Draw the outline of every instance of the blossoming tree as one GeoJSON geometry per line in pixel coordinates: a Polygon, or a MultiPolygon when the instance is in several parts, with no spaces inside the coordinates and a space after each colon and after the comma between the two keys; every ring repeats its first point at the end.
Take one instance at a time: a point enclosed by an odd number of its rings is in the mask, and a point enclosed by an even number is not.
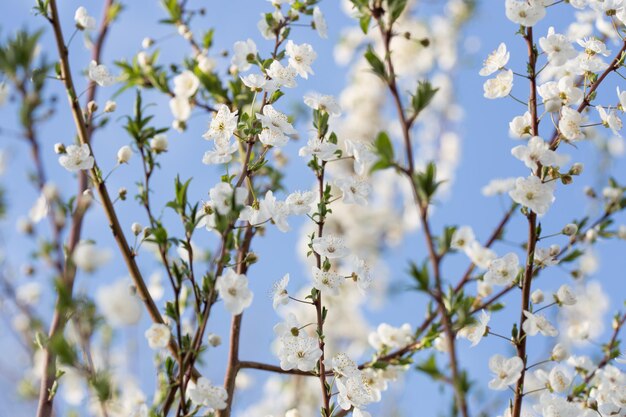
{"type": "MultiPolygon", "coordinates": [[[[619,304],[609,306],[600,284],[587,280],[597,267],[594,249],[598,242],[626,238],[626,227],[618,223],[626,202],[623,187],[610,164],[621,148],[622,115],[626,109],[625,73],[626,0],[507,0],[490,4],[515,36],[512,42],[495,43],[475,78],[485,77],[483,98],[521,103],[509,124],[510,155],[484,155],[488,159],[510,157],[525,175],[504,179],[496,172],[482,194],[499,196],[504,210],[487,231],[471,227],[472,215],[443,220],[437,210],[449,196],[459,160],[461,106],[471,115],[477,97],[466,103],[454,96],[477,5],[471,0],[451,0],[435,3],[401,0],[349,0],[342,6],[352,22],[335,46],[335,60],[348,67],[346,85],[336,98],[326,93],[325,79],[314,77],[319,54],[305,37],[328,38],[329,29],[323,11],[336,5],[318,0],[275,0],[265,3],[256,38],[241,39],[222,53],[213,45],[222,25],[206,26],[209,5],[183,0],[161,0],[161,26],[172,34],[143,40],[138,53],[103,64],[107,37],[125,11],[124,1],[103,0],[101,18],[92,17],[92,3],[68,16],[57,0],[35,0],[31,19],[43,28],[5,35],[0,44],[0,102],[4,121],[17,108],[19,119],[1,129],[3,140],[18,140],[20,152],[30,152],[31,176],[11,167],[13,180],[33,184],[39,195],[16,225],[33,255],[20,270],[7,255],[1,268],[2,313],[29,365],[14,379],[23,404],[32,406],[38,417],[58,415],[137,416],[400,416],[392,401],[384,400],[393,388],[418,399],[429,379],[443,388],[449,403],[444,412],[453,416],[626,416],[626,382],[619,342],[626,315],[619,304]],[[389,292],[387,277],[422,305],[417,315],[388,305],[394,325],[364,310],[389,292]],[[493,376],[471,375],[467,353],[479,344],[490,353],[483,365],[493,376]],[[598,178],[584,170],[575,150],[603,157],[598,178]],[[52,145],[43,126],[52,118],[63,122],[62,141],[52,145]],[[242,398],[252,372],[265,396],[255,403],[242,398]],[[166,156],[184,145],[184,164],[200,166],[193,178],[184,176],[186,167],[166,156]],[[165,62],[174,35],[185,50],[180,61],[165,62]],[[270,248],[285,235],[299,240],[289,254],[270,248]],[[245,338],[246,331],[273,333],[271,346],[245,338]],[[402,266],[391,265],[389,248],[408,247],[402,266]],[[132,343],[150,372],[142,372],[125,351],[132,343]],[[275,311],[269,326],[258,312],[267,305],[275,311]],[[568,195],[579,203],[558,207],[555,196],[568,195]],[[75,37],[83,37],[92,58],[84,58],[75,37]],[[284,256],[299,255],[305,270],[287,263],[284,256]],[[615,311],[605,333],[601,322],[608,307],[615,311]],[[286,265],[281,275],[271,277],[269,264],[286,265]],[[293,93],[300,82],[321,92],[293,93]],[[89,274],[106,274],[102,283],[90,284],[89,274]],[[589,183],[588,176],[599,183],[580,192],[576,185],[589,183]],[[102,136],[125,137],[121,148],[102,136]],[[231,322],[226,332],[217,331],[224,316],[231,322]],[[122,337],[126,329],[138,329],[140,337],[122,337]],[[203,123],[204,134],[193,134],[195,120],[203,123]],[[110,280],[117,268],[125,270],[123,279],[110,280]],[[257,289],[271,289],[271,298],[260,297],[257,289]],[[493,405],[480,399],[493,390],[493,405]],[[596,210],[580,208],[588,199],[596,210]],[[59,90],[68,100],[54,99],[59,90]]],[[[503,141],[494,126],[484,128],[489,141],[503,141]]],[[[0,208],[11,213],[13,194],[6,194],[0,208]]],[[[4,253],[20,252],[8,239],[4,253]]]]}

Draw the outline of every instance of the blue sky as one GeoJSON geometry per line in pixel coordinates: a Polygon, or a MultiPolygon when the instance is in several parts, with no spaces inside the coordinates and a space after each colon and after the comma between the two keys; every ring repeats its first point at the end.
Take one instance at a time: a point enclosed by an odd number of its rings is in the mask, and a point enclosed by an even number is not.
{"type": "MultiPolygon", "coordinates": [[[[505,19],[501,2],[485,1],[480,4],[475,18],[466,29],[466,35],[481,40],[477,54],[464,56],[455,82],[460,103],[464,106],[465,116],[460,128],[463,141],[462,159],[450,198],[438,202],[433,221],[435,231],[449,224],[471,224],[481,240],[485,240],[502,210],[499,201],[480,196],[480,188],[493,178],[526,175],[525,168],[510,155],[510,148],[517,143],[508,138],[508,124],[512,117],[523,113],[523,106],[511,100],[490,101],[482,97],[482,79],[477,73],[483,58],[503,40],[511,51],[511,66],[521,72],[525,67],[525,45],[516,33],[517,27],[505,19]]],[[[263,300],[273,281],[287,272],[304,276],[303,267],[293,249],[299,233],[285,234],[272,229],[255,248],[263,260],[252,270],[263,274],[264,280],[253,281],[256,303],[244,320],[242,358],[275,362],[269,353],[257,348],[271,344],[271,326],[278,320],[268,300],[263,300]]],[[[119,21],[112,30],[105,49],[103,63],[111,65],[114,60],[136,54],[144,37],[167,38],[163,43],[161,63],[178,62],[187,51],[183,41],[169,28],[155,23],[165,16],[156,1],[129,1],[119,21]]],[[[206,115],[191,118],[188,131],[183,134],[169,132],[171,150],[163,158],[164,171],[154,178],[163,193],[154,199],[157,205],[169,199],[173,189],[171,180],[173,172],[180,172],[181,178],[194,177],[190,193],[201,200],[218,177],[209,175],[197,156],[205,143],[200,137],[208,121],[206,115]]],[[[305,27],[293,31],[294,40],[311,42],[319,55],[314,67],[315,77],[300,82],[287,101],[295,104],[303,93],[314,89],[324,93],[337,94],[345,84],[345,71],[332,61],[332,48],[342,28],[353,23],[340,11],[339,2],[327,0],[321,5],[329,24],[329,40],[322,40],[305,27]]],[[[20,248],[32,247],[13,227],[15,219],[25,214],[36,198],[36,192],[26,184],[25,168],[30,163],[25,145],[12,138],[0,136],[0,146],[9,150],[12,158],[7,175],[0,179],[9,192],[10,215],[0,230],[13,266],[17,267],[28,259],[29,253],[20,248]]],[[[268,9],[269,3],[261,0],[237,0],[225,2],[206,2],[190,1],[191,5],[209,3],[207,15],[196,21],[197,27],[216,27],[214,52],[230,49],[235,41],[252,37],[266,53],[271,45],[261,39],[256,28],[260,13],[268,9]]],[[[69,143],[73,140],[73,127],[60,86],[54,86],[59,98],[58,116],[40,131],[47,170],[67,196],[76,188],[71,175],[58,166],[52,147],[58,141],[69,143]]],[[[602,174],[597,169],[597,154],[589,143],[568,150],[574,160],[586,163],[586,175],[572,187],[560,187],[552,213],[565,212],[572,218],[579,218],[593,208],[581,203],[582,185],[595,185],[602,174]]],[[[602,263],[597,275],[616,308],[624,298],[622,271],[626,269],[623,243],[601,243],[598,247],[602,263]]],[[[369,311],[368,316],[373,324],[385,321],[398,325],[405,321],[420,323],[426,301],[414,293],[394,294],[383,310],[369,311]]],[[[407,378],[408,392],[398,400],[409,416],[417,404],[425,416],[446,410],[437,399],[442,395],[438,387],[428,384],[424,376],[411,372],[407,378]]],[[[46,23],[31,14],[32,2],[23,0],[5,0],[0,20],[2,38],[21,27],[38,28],[46,23]]],[[[421,235],[415,234],[407,237],[404,244],[387,254],[392,270],[392,286],[408,283],[405,272],[408,259],[420,259],[424,253],[421,235]]],[[[490,338],[471,352],[460,342],[460,361],[481,382],[488,380],[487,361],[489,355],[507,350],[497,339],[490,338]]],[[[116,150],[129,141],[114,116],[110,127],[96,135],[95,152],[102,167],[113,167],[116,150]]],[[[125,275],[123,263],[117,256],[104,273],[79,277],[77,289],[88,290],[125,275]]],[[[89,212],[84,235],[96,238],[101,245],[116,248],[106,228],[103,213],[96,209],[89,212]]],[[[72,32],[74,10],[82,4],[100,20],[99,2],[60,1],[66,37],[72,32]]],[[[131,165],[111,176],[109,188],[113,191],[124,184],[132,194],[132,183],[127,178],[137,177],[139,166],[131,165]]],[[[165,98],[147,94],[146,101],[155,103],[151,110],[163,126],[169,125],[171,118],[165,98]]],[[[289,190],[307,188],[311,181],[305,169],[292,167],[286,183],[289,190]]],[[[222,345],[208,359],[215,364],[206,371],[214,380],[221,381],[224,370],[221,362],[228,348],[222,345]]],[[[145,220],[130,198],[118,211],[123,225],[145,220]]],[[[444,272],[453,283],[467,264],[463,255],[455,255],[445,266],[444,272]]],[[[218,309],[209,331],[227,336],[228,315],[222,307],[218,309]]],[[[86,67],[89,54],[76,38],[72,47],[74,67],[86,67]]],[[[548,275],[544,289],[555,289],[568,279],[566,272],[557,268],[548,275]]],[[[564,30],[572,14],[552,11],[546,20],[558,30],[564,30]]],[[[138,328],[123,333],[120,337],[138,340],[140,351],[144,350],[143,329],[148,325],[146,316],[138,328]]],[[[508,237],[517,243],[525,233],[525,221],[519,216],[512,224],[508,237]]],[[[13,105],[0,109],[0,126],[14,128],[13,105]]],[[[127,94],[118,100],[117,116],[129,112],[133,94],[127,94]]],[[[549,214],[544,220],[544,230],[556,231],[565,221],[549,214]]],[[[46,30],[43,41],[43,53],[55,58],[50,31],[46,30]]],[[[0,389],[0,398],[14,410],[24,410],[15,404],[10,390],[0,389]]],[[[17,349],[7,336],[8,329],[0,325],[1,346],[13,350],[17,349]]],[[[152,379],[150,361],[141,360],[138,367],[143,378],[152,379]]],[[[515,313],[494,319],[494,327],[509,325],[515,313]]],[[[603,89],[613,103],[616,80],[612,78],[603,89]]],[[[625,173],[623,161],[617,160],[612,174],[619,180],[625,173]]],[[[147,275],[158,266],[148,259],[140,264],[147,275]]],[[[527,88],[518,78],[514,93],[522,98],[527,88]]],[[[98,92],[101,103],[114,93],[112,88],[98,92]]],[[[242,404],[252,401],[259,394],[253,392],[241,398],[242,404]]],[[[541,23],[535,33],[546,33],[548,23],[541,23]]],[[[40,312],[49,311],[51,300],[46,299],[40,312]]],[[[509,299],[514,313],[519,302],[516,297],[509,299]]],[[[10,365],[6,358],[0,358],[1,370],[10,365]]],[[[7,380],[0,377],[0,386],[6,386],[7,380]]],[[[85,87],[84,79],[80,79],[79,90],[85,87]]],[[[299,223],[294,222],[293,229],[298,231],[299,223]]],[[[502,244],[497,252],[508,250],[502,244]]],[[[264,375],[254,374],[258,382],[264,375]]]]}

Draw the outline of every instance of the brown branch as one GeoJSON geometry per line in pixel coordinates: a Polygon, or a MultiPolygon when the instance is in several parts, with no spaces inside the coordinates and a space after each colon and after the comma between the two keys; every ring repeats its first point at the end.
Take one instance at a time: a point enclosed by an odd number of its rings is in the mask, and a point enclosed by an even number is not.
{"type": "MultiPolygon", "coordinates": [[[[513,404],[512,417],[520,417],[522,408],[523,393],[527,361],[526,352],[527,338],[523,326],[527,318],[524,312],[529,310],[532,281],[534,274],[534,255],[536,244],[538,239],[537,228],[537,214],[531,210],[527,217],[528,223],[528,235],[526,265],[522,281],[522,296],[518,335],[515,341],[517,355],[523,362],[524,366],[515,387],[513,404]]],[[[537,97],[536,74],[537,51],[536,51],[533,39],[533,31],[532,27],[528,27],[524,38],[527,44],[530,88],[529,99],[529,104],[532,121],[532,130],[533,136],[539,136],[539,122],[537,114],[537,97]]],[[[539,166],[534,174],[541,179],[541,166],[539,166]]]]}
{"type": "MultiPolygon", "coordinates": [[[[91,178],[94,183],[114,237],[117,243],[136,288],[139,296],[144,303],[153,321],[157,323],[163,323],[163,319],[149,292],[134,258],[134,254],[128,244],[116,213],[105,183],[99,177],[99,169],[95,161],[94,166],[91,170],[91,178]]],[[[62,31],[56,0],[50,0],[49,6],[50,14],[47,18],[52,25],[60,61],[60,77],[68,94],[68,99],[76,130],[80,143],[89,145],[89,131],[87,123],[84,118],[73,81],[69,61],[69,54],[62,31]]],[[[42,417],[49,417],[52,413],[52,398],[49,397],[51,388],[55,379],[55,355],[50,349],[46,349],[44,361],[47,365],[42,379],[37,416],[42,417]]],[[[57,301],[51,325],[50,337],[58,335],[62,333],[66,319],[62,313],[59,301],[57,301]]],[[[79,241],[81,222],[77,222],[70,235],[70,247],[79,241]]],[[[73,287],[73,274],[64,276],[64,284],[70,291],[73,287]]],[[[169,347],[174,357],[178,357],[178,346],[175,341],[171,339],[169,347]]],[[[82,216],[78,209],[74,216],[82,216]]]]}
{"type": "MultiPolygon", "coordinates": [[[[397,86],[395,71],[391,55],[392,51],[390,45],[394,33],[391,26],[387,28],[381,15],[379,13],[376,18],[384,46],[387,71],[385,78],[386,83],[391,93],[400,121],[407,161],[407,167],[401,171],[406,174],[410,182],[417,207],[419,211],[428,251],[429,258],[435,281],[435,291],[431,294],[436,302],[447,343],[453,385],[457,406],[463,417],[469,417],[469,413],[462,384],[462,378],[458,365],[458,359],[456,353],[455,334],[453,329],[450,315],[446,308],[443,298],[442,281],[440,270],[441,257],[437,252],[434,236],[431,231],[428,214],[429,201],[423,199],[418,191],[414,176],[415,170],[410,130],[415,118],[408,118],[404,110],[401,97],[397,86]]],[[[471,268],[467,276],[471,273],[471,268]]]]}

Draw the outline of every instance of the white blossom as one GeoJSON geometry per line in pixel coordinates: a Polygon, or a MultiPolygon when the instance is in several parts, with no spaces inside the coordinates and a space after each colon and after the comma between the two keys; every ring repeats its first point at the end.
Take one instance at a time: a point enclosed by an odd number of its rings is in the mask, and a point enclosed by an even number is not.
{"type": "Polygon", "coordinates": [[[519,258],[515,253],[511,252],[500,258],[492,260],[489,264],[488,269],[484,276],[484,281],[493,285],[499,285],[504,286],[512,284],[519,272],[519,258]]]}
{"type": "Polygon", "coordinates": [[[315,6],[313,10],[313,22],[314,26],[320,37],[325,39],[328,36],[327,31],[327,23],[319,7],[315,6]]]}
{"type": "Polygon", "coordinates": [[[482,68],[479,73],[482,76],[488,76],[492,74],[505,67],[509,60],[510,54],[507,50],[505,43],[500,43],[497,49],[490,53],[484,62],[482,68]]]}
{"type": "Polygon", "coordinates": [[[331,116],[337,116],[341,115],[341,109],[339,105],[333,96],[329,95],[324,95],[316,92],[312,92],[304,95],[304,103],[310,108],[328,113],[331,116]]]}
{"type": "Polygon", "coordinates": [[[85,7],[81,6],[76,9],[74,19],[77,27],[81,30],[86,30],[88,31],[96,29],[96,22],[95,18],[89,15],[85,7]]]}
{"type": "Polygon", "coordinates": [[[253,294],[248,287],[248,278],[243,274],[238,274],[231,268],[226,268],[224,272],[216,279],[215,287],[223,300],[226,308],[232,315],[238,315],[242,313],[244,309],[250,306],[253,300],[253,294]]]}
{"type": "Polygon", "coordinates": [[[163,348],[167,347],[171,337],[171,332],[168,326],[164,324],[158,323],[153,323],[150,328],[146,330],[144,334],[146,338],[151,349],[156,349],[163,348]]]}
{"type": "Polygon", "coordinates": [[[276,311],[279,305],[286,305],[289,300],[289,295],[287,290],[287,286],[289,282],[290,276],[289,274],[285,274],[282,279],[274,283],[272,290],[273,307],[276,311]]]}
{"type": "Polygon", "coordinates": [[[114,327],[118,327],[135,324],[139,321],[142,311],[142,305],[138,298],[134,293],[126,279],[121,279],[109,285],[101,287],[96,291],[96,302],[98,306],[108,323],[114,327]]]}
{"type": "Polygon", "coordinates": [[[505,0],[505,7],[506,17],[513,22],[528,27],[532,27],[546,15],[546,9],[540,0],[505,0]]]}
{"type": "Polygon", "coordinates": [[[464,250],[472,243],[476,240],[473,230],[470,226],[463,226],[456,229],[453,234],[451,240],[451,248],[460,250],[464,250]]]}
{"type": "Polygon", "coordinates": [[[532,136],[532,118],[531,113],[527,111],[521,116],[516,116],[509,124],[509,131],[512,137],[517,138],[524,138],[532,136]]]}
{"type": "Polygon", "coordinates": [[[518,145],[511,150],[512,155],[523,162],[529,168],[534,171],[538,170],[539,163],[543,166],[560,166],[565,162],[565,158],[559,155],[554,151],[550,149],[550,145],[544,141],[541,137],[535,136],[528,141],[527,145],[518,145]]]}
{"type": "Polygon", "coordinates": [[[323,161],[327,161],[334,158],[335,154],[338,150],[338,146],[336,144],[326,141],[324,141],[316,137],[312,137],[314,138],[309,139],[306,146],[300,148],[299,152],[299,156],[303,157],[308,156],[315,156],[323,161]]]}
{"type": "Polygon", "coordinates": [[[248,195],[248,190],[242,187],[238,187],[235,189],[228,183],[220,182],[208,192],[213,207],[219,214],[226,215],[235,207],[243,205],[248,195]]]}
{"type": "Polygon", "coordinates": [[[113,255],[112,251],[109,249],[99,249],[93,242],[82,240],[76,246],[72,254],[72,260],[77,267],[84,271],[89,273],[93,272],[108,262],[109,262],[113,255]]]}
{"type": "Polygon", "coordinates": [[[494,378],[489,383],[489,388],[496,390],[505,390],[508,386],[517,382],[521,375],[524,365],[523,360],[516,356],[507,359],[503,355],[496,354],[489,359],[489,368],[494,375],[494,378]]]}
{"type": "Polygon", "coordinates": [[[176,97],[189,98],[195,94],[198,89],[200,82],[196,75],[192,71],[186,70],[180,74],[173,78],[174,86],[173,90],[176,97]]]}
{"type": "Polygon", "coordinates": [[[177,97],[175,96],[169,100],[169,107],[172,114],[175,120],[182,122],[188,120],[191,114],[191,106],[188,98],[184,97],[177,97]]]}
{"type": "Polygon", "coordinates": [[[289,66],[293,68],[302,78],[307,79],[309,74],[314,74],[311,65],[317,56],[311,45],[306,43],[298,45],[291,40],[288,40],[285,50],[286,54],[289,58],[289,66]]]}
{"type": "Polygon", "coordinates": [[[252,39],[248,39],[245,41],[236,41],[233,47],[234,53],[231,60],[231,64],[239,70],[237,71],[244,72],[250,69],[251,63],[247,60],[256,58],[257,51],[257,47],[255,43],[252,39]]]}
{"type": "Polygon", "coordinates": [[[71,172],[75,172],[81,170],[85,170],[92,169],[94,165],[94,159],[91,155],[91,151],[88,144],[83,144],[81,145],[70,145],[65,148],[66,152],[58,157],[59,163],[66,169],[71,172]]]}
{"type": "Polygon", "coordinates": [[[476,346],[482,339],[485,335],[488,329],[488,325],[490,318],[490,314],[481,309],[481,314],[476,323],[466,326],[460,329],[457,334],[457,337],[465,338],[471,342],[471,347],[476,346]]]}
{"type": "Polygon", "coordinates": [[[552,81],[545,83],[538,87],[538,93],[542,98],[546,111],[551,112],[557,112],[564,106],[578,105],[583,100],[583,91],[577,87],[574,78],[571,76],[562,77],[557,83],[552,81]]]}
{"type": "Polygon", "coordinates": [[[496,77],[488,80],[484,84],[484,97],[490,99],[495,99],[505,97],[511,92],[513,85],[513,72],[510,70],[499,72],[496,77]]]}
{"type": "Polygon", "coordinates": [[[344,140],[345,154],[347,156],[351,156],[355,159],[353,164],[354,170],[357,175],[364,176],[368,174],[371,168],[377,160],[376,156],[369,145],[363,142],[348,140],[344,140]]]}
{"type": "Polygon", "coordinates": [[[225,389],[221,386],[215,386],[211,384],[210,380],[204,377],[201,377],[196,381],[195,386],[189,388],[188,391],[189,397],[194,404],[200,406],[208,407],[210,412],[216,410],[221,410],[227,408],[227,403],[228,395],[225,389]]]}
{"type": "Polygon", "coordinates": [[[234,132],[237,128],[237,115],[238,111],[231,112],[227,105],[221,104],[217,106],[217,112],[210,123],[208,131],[204,133],[202,137],[208,140],[219,140],[226,142],[230,140],[234,132]]]}
{"type": "Polygon", "coordinates": [[[524,321],[522,326],[525,333],[529,336],[534,336],[540,333],[545,336],[553,337],[558,335],[558,331],[543,315],[530,313],[529,311],[524,311],[524,315],[526,318],[524,321]]]}
{"type": "Polygon", "coordinates": [[[279,352],[280,365],[283,370],[290,370],[296,368],[304,372],[312,371],[315,367],[322,353],[321,349],[319,348],[317,339],[303,334],[297,337],[283,337],[281,340],[282,346],[279,352]]]}
{"type": "Polygon", "coordinates": [[[270,65],[266,72],[269,77],[275,82],[278,88],[283,87],[292,88],[296,86],[295,78],[297,74],[296,69],[291,66],[284,67],[278,60],[274,60],[270,65]]]}
{"type": "Polygon", "coordinates": [[[339,292],[339,290],[345,278],[331,271],[325,271],[318,268],[314,266],[312,268],[313,286],[320,291],[323,295],[337,295],[339,292]]]}
{"type": "Polygon", "coordinates": [[[268,104],[263,107],[262,114],[257,113],[256,116],[261,122],[263,129],[258,139],[265,145],[278,147],[283,146],[288,143],[288,135],[295,135],[297,132],[289,122],[287,116],[279,111],[275,110],[273,106],[268,104]]]}
{"type": "Polygon", "coordinates": [[[355,204],[364,206],[368,204],[368,197],[371,192],[371,186],[365,179],[354,176],[350,176],[335,180],[335,184],[342,192],[342,201],[346,204],[355,204]]]}
{"type": "Polygon", "coordinates": [[[342,258],[348,255],[349,251],[345,244],[345,242],[343,238],[332,235],[324,235],[326,236],[314,238],[312,241],[312,247],[315,252],[321,256],[326,257],[330,259],[335,259],[342,258]]]}
{"type": "Polygon", "coordinates": [[[394,327],[386,323],[381,323],[377,328],[376,332],[370,333],[368,340],[369,344],[376,350],[389,349],[395,349],[402,348],[413,342],[413,332],[410,324],[406,323],[399,327],[394,327]]]}
{"type": "Polygon", "coordinates": [[[302,215],[309,214],[312,209],[312,205],[316,199],[315,194],[311,191],[302,192],[300,191],[296,191],[287,196],[285,201],[290,213],[296,215],[302,215]]]}
{"type": "Polygon", "coordinates": [[[557,300],[560,305],[572,305],[576,304],[576,296],[571,287],[566,284],[562,284],[559,288],[555,296],[557,300]]]}
{"type": "Polygon", "coordinates": [[[601,119],[603,125],[611,130],[616,136],[621,136],[620,131],[622,128],[622,122],[615,110],[611,110],[610,109],[608,113],[602,106],[596,106],[596,110],[597,110],[601,119]]]}
{"type": "Polygon", "coordinates": [[[550,27],[548,30],[547,36],[539,39],[539,45],[543,51],[547,54],[548,60],[550,64],[558,67],[562,66],[570,59],[574,58],[577,54],[569,39],[564,35],[556,33],[554,27],[550,27]]]}
{"type": "Polygon", "coordinates": [[[515,188],[509,192],[509,196],[517,203],[527,207],[540,215],[545,214],[553,203],[554,199],[555,182],[550,182],[544,183],[537,177],[533,175],[526,178],[519,177],[516,181],[515,188]]]}
{"type": "Polygon", "coordinates": [[[113,76],[105,65],[100,65],[95,61],[92,60],[89,65],[88,71],[88,75],[89,79],[97,83],[99,86],[104,87],[110,86],[114,84],[118,81],[116,76],[113,76]]]}

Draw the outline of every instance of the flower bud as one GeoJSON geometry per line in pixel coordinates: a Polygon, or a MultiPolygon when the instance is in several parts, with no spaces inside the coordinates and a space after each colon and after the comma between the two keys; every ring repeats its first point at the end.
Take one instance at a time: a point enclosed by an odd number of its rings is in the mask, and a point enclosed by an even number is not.
{"type": "Polygon", "coordinates": [[[150,56],[144,51],[142,51],[137,54],[137,61],[140,67],[145,69],[151,65],[151,63],[150,56]]]}
{"type": "Polygon", "coordinates": [[[32,276],[35,272],[35,271],[34,267],[30,264],[23,264],[21,268],[22,274],[26,276],[32,276]]]}
{"type": "Polygon", "coordinates": [[[177,131],[182,133],[183,132],[184,132],[186,128],[186,124],[184,121],[178,120],[174,120],[172,123],[172,128],[177,131]]]}
{"type": "Polygon", "coordinates": [[[596,192],[591,187],[587,186],[585,188],[584,186],[584,191],[585,195],[591,198],[596,198],[597,196],[596,192]]]}
{"type": "Polygon", "coordinates": [[[562,228],[562,233],[567,236],[575,236],[578,231],[578,227],[576,224],[570,223],[566,225],[565,225],[563,229],[562,228]]]}
{"type": "Polygon", "coordinates": [[[80,204],[82,209],[85,210],[90,207],[91,204],[93,200],[93,194],[91,189],[86,189],[83,193],[79,201],[79,205],[80,204]]]}
{"type": "Polygon", "coordinates": [[[45,197],[48,201],[53,201],[58,199],[59,197],[59,193],[58,189],[56,185],[50,182],[49,182],[44,185],[42,192],[45,197]]]}
{"type": "Polygon", "coordinates": [[[594,228],[592,228],[587,231],[585,235],[585,241],[588,243],[592,243],[596,241],[598,237],[598,233],[596,229],[594,228]]]}
{"type": "Polygon", "coordinates": [[[120,187],[118,191],[118,198],[123,201],[125,201],[127,196],[127,189],[124,187],[120,187]]]}
{"type": "Polygon", "coordinates": [[[130,147],[131,146],[125,145],[118,150],[117,157],[118,163],[122,164],[123,163],[128,163],[132,155],[132,151],[130,147]]]}
{"type": "Polygon", "coordinates": [[[54,214],[54,221],[56,225],[59,229],[61,229],[65,226],[66,222],[66,217],[63,211],[59,210],[56,210],[54,214]]]}
{"type": "Polygon", "coordinates": [[[34,228],[32,223],[28,218],[24,217],[17,219],[16,226],[17,230],[21,233],[30,235],[34,232],[34,228]]]}
{"type": "Polygon", "coordinates": [[[143,47],[141,48],[147,49],[151,47],[154,43],[154,41],[153,39],[149,37],[145,37],[142,41],[141,46],[143,47]]]}
{"type": "Polygon", "coordinates": [[[549,255],[553,257],[558,256],[561,251],[560,245],[554,244],[549,247],[549,255]]]}
{"type": "Polygon", "coordinates": [[[218,335],[213,333],[209,333],[207,337],[208,342],[210,346],[215,347],[219,347],[217,346],[221,345],[221,337],[218,335]]]}
{"type": "Polygon", "coordinates": [[[160,135],[155,135],[150,141],[150,146],[152,150],[153,151],[157,153],[167,152],[168,148],[168,141],[166,136],[162,134],[158,134],[160,135]]]}
{"type": "Polygon", "coordinates": [[[533,304],[539,304],[543,302],[544,300],[544,296],[543,292],[539,289],[536,290],[531,293],[531,300],[533,304]]]}
{"type": "Polygon", "coordinates": [[[617,232],[617,236],[621,239],[626,240],[626,225],[620,225],[618,228],[617,232]]]}
{"type": "Polygon", "coordinates": [[[135,236],[137,236],[141,233],[143,228],[142,227],[139,223],[135,222],[131,224],[131,228],[132,232],[135,236]]]}
{"type": "Polygon", "coordinates": [[[557,343],[552,350],[551,357],[552,360],[559,362],[567,358],[568,354],[567,350],[566,349],[561,343],[557,343]]]}
{"type": "Polygon", "coordinates": [[[572,175],[579,175],[583,172],[584,166],[582,163],[575,163],[570,169],[569,173],[572,175]]]}
{"type": "Polygon", "coordinates": [[[63,143],[56,143],[54,146],[54,152],[57,154],[64,154],[66,153],[66,149],[63,143]]]}
{"type": "Polygon", "coordinates": [[[96,102],[92,100],[93,101],[88,102],[87,106],[87,110],[88,114],[92,114],[96,112],[98,108],[98,106],[96,102]]]}
{"type": "Polygon", "coordinates": [[[115,101],[109,100],[107,102],[106,100],[104,111],[106,113],[111,113],[115,111],[117,107],[117,105],[115,101]]]}

